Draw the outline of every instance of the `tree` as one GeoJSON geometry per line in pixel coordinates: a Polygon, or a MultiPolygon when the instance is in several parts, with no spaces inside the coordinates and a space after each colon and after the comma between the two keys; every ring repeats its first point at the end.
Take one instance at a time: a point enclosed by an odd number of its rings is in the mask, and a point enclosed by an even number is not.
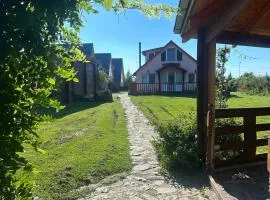
{"type": "Polygon", "coordinates": [[[58,110],[62,108],[59,102],[51,96],[52,92],[57,90],[56,84],[56,80],[62,79],[68,81],[76,81],[75,74],[71,64],[74,61],[84,60],[85,58],[79,49],[80,41],[77,35],[83,23],[81,16],[83,12],[92,13],[97,13],[93,6],[98,4],[103,6],[107,9],[114,9],[116,13],[122,12],[126,9],[137,9],[149,16],[156,16],[162,13],[169,16],[177,10],[169,6],[159,4],[155,5],[146,4],[140,0],[131,1],[125,0],[116,0],[113,5],[111,0],[38,0],[34,1],[30,0],[19,1],[1,0],[0,3],[0,76],[0,136],[0,199],[9,199],[26,198],[31,196],[31,184],[19,179],[14,176],[17,170],[22,169],[31,171],[32,167],[27,162],[20,154],[24,149],[23,144],[27,143],[30,144],[40,152],[45,153],[38,148],[39,140],[35,131],[41,119],[38,110],[41,107],[52,107],[58,110]],[[67,48],[61,44],[69,44],[67,48]]]}
{"type": "Polygon", "coordinates": [[[133,82],[133,77],[129,69],[128,72],[126,74],[124,82],[124,87],[128,89],[130,84],[133,82]]]}
{"type": "Polygon", "coordinates": [[[109,77],[105,71],[101,68],[98,69],[99,77],[99,83],[100,89],[104,90],[107,89],[108,89],[109,81],[110,81],[109,77]]]}
{"type": "Polygon", "coordinates": [[[227,83],[225,74],[226,70],[225,66],[228,61],[231,49],[229,48],[225,45],[225,46],[226,47],[217,49],[217,56],[216,61],[217,59],[216,70],[216,104],[218,108],[226,108],[227,106],[227,83]]]}

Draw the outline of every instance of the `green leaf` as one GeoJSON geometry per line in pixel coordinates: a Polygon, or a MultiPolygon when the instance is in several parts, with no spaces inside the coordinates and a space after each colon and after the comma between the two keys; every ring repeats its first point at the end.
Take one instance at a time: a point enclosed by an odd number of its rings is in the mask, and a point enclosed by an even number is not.
{"type": "Polygon", "coordinates": [[[49,78],[48,81],[51,85],[55,85],[55,79],[53,78],[49,78]]]}
{"type": "Polygon", "coordinates": [[[23,92],[23,89],[19,87],[18,87],[14,90],[21,92],[23,92]]]}
{"type": "Polygon", "coordinates": [[[42,154],[47,154],[47,151],[43,150],[44,149],[37,148],[37,151],[42,154]]]}
{"type": "Polygon", "coordinates": [[[104,0],[104,5],[107,10],[110,10],[112,7],[112,0],[104,0]]]}
{"type": "Polygon", "coordinates": [[[73,82],[79,82],[78,78],[74,77],[73,80],[73,82]]]}

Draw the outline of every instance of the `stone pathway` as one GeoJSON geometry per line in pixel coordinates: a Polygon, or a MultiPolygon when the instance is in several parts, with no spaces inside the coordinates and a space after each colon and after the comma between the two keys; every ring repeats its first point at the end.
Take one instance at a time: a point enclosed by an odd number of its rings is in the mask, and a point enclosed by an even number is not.
{"type": "Polygon", "coordinates": [[[127,117],[127,123],[130,145],[131,155],[133,168],[128,176],[124,179],[110,185],[102,186],[98,188],[88,196],[83,199],[102,200],[100,199],[121,200],[126,200],[130,199],[135,200],[167,200],[182,199],[180,200],[191,199],[216,199],[212,191],[204,187],[204,181],[201,181],[201,177],[196,177],[187,175],[173,180],[167,180],[159,173],[159,167],[155,151],[151,143],[151,141],[156,134],[153,126],[150,125],[148,120],[144,116],[130,100],[127,93],[121,93],[119,96],[127,117]]]}

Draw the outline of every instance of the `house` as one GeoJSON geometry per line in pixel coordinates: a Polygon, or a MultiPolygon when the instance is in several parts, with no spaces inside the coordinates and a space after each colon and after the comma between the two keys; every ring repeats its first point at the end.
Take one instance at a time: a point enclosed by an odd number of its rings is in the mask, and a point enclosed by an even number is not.
{"type": "Polygon", "coordinates": [[[98,69],[99,68],[102,68],[107,74],[109,76],[112,81],[113,77],[113,73],[112,62],[112,57],[111,53],[96,53],[95,56],[97,64],[98,69]]]}
{"type": "Polygon", "coordinates": [[[79,82],[74,82],[72,85],[72,94],[74,98],[93,98],[95,90],[97,90],[97,84],[98,74],[96,70],[97,70],[95,64],[95,56],[93,43],[84,43],[80,48],[83,53],[85,54],[86,60],[85,62],[74,62],[73,67],[74,65],[74,70],[77,72],[76,77],[78,78],[79,82]]]}
{"type": "Polygon", "coordinates": [[[113,81],[116,88],[116,89],[120,90],[119,89],[124,86],[124,70],[123,59],[121,58],[113,58],[112,61],[113,75],[114,79],[113,81]]]}
{"type": "Polygon", "coordinates": [[[146,93],[169,92],[173,92],[196,91],[196,79],[197,65],[196,60],[181,48],[177,44],[170,40],[165,46],[142,51],[142,53],[145,57],[145,64],[140,67],[133,75],[136,76],[136,83],[131,86],[131,93],[146,93]]]}
{"type": "MultiPolygon", "coordinates": [[[[80,50],[84,53],[86,60],[82,61],[77,61],[72,64],[76,73],[76,77],[80,82],[67,82],[59,80],[59,86],[60,88],[58,93],[54,94],[61,102],[65,103],[69,103],[73,101],[85,99],[83,100],[95,100],[99,99],[106,100],[110,100],[111,98],[110,92],[105,91],[101,86],[99,74],[98,69],[99,64],[100,66],[100,61],[97,61],[95,56],[94,47],[93,43],[84,43],[80,46],[80,50]]],[[[71,47],[68,44],[63,46],[67,49],[71,47]]]]}

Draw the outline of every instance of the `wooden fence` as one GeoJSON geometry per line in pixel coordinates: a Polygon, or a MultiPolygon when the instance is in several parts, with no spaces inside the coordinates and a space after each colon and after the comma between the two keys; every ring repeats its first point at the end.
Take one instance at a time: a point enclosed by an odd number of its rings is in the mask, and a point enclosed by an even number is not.
{"type": "Polygon", "coordinates": [[[181,82],[172,84],[168,83],[132,83],[130,86],[129,90],[131,94],[147,94],[166,93],[172,93],[191,92],[196,92],[197,88],[197,84],[195,83],[184,82],[181,82]]]}
{"type": "Polygon", "coordinates": [[[270,107],[265,107],[263,108],[244,108],[222,109],[217,109],[215,112],[215,119],[226,118],[236,118],[241,117],[243,120],[243,125],[230,126],[220,127],[215,127],[215,137],[216,137],[228,134],[239,134],[244,133],[243,141],[241,141],[226,143],[218,144],[216,139],[215,152],[221,151],[240,150],[241,154],[238,156],[228,160],[219,160],[215,157],[215,167],[221,167],[233,164],[242,164],[242,163],[266,160],[267,153],[263,154],[256,154],[257,147],[264,146],[268,146],[268,139],[257,139],[257,131],[265,131],[270,130],[270,123],[261,124],[257,124],[256,121],[257,116],[263,116],[270,115],[270,107]]]}

